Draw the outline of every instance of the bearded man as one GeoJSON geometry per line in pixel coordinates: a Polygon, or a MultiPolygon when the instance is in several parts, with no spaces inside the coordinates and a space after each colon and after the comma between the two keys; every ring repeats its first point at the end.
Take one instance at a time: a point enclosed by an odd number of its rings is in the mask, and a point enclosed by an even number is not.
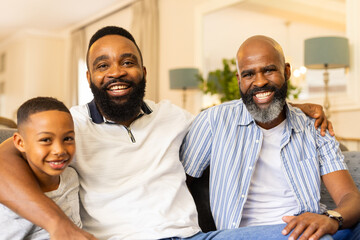
{"type": "Polygon", "coordinates": [[[180,157],[186,172],[191,177],[200,177],[205,169],[210,165],[210,207],[217,229],[232,229],[236,228],[251,229],[247,239],[298,239],[301,234],[301,239],[330,239],[333,234],[335,239],[350,239],[352,230],[337,230],[354,227],[360,216],[360,194],[347,169],[337,141],[327,133],[324,138],[314,126],[313,120],[286,102],[287,83],[291,74],[290,64],[286,63],[282,49],[276,41],[264,36],[253,36],[245,41],[240,47],[237,54],[238,81],[242,99],[215,106],[201,113],[194,121],[182,145],[180,157]],[[320,184],[322,179],[338,207],[330,212],[320,208],[320,184]],[[264,236],[259,236],[259,230],[268,230],[264,236]]]}
{"type": "MultiPolygon", "coordinates": [[[[93,35],[89,43],[87,55],[87,78],[95,99],[86,105],[72,107],[71,112],[75,125],[77,151],[72,166],[78,171],[80,183],[81,216],[84,229],[100,239],[182,239],[193,240],[216,239],[243,239],[244,234],[237,230],[223,230],[207,233],[201,233],[198,224],[195,204],[186,186],[184,170],[179,160],[179,150],[183,139],[193,119],[192,115],[167,101],[156,103],[144,99],[146,72],[140,50],[131,34],[123,28],[109,26],[101,29],[93,35]]],[[[12,143],[7,142],[0,149],[0,202],[49,232],[52,240],[77,239],[95,239],[90,235],[77,228],[52,201],[42,194],[24,162],[12,143]]]]}

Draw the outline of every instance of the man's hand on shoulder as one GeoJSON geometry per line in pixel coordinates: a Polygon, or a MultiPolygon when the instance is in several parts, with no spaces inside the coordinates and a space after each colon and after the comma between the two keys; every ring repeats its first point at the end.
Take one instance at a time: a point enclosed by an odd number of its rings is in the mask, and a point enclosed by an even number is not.
{"type": "Polygon", "coordinates": [[[300,109],[308,116],[315,119],[315,128],[321,127],[321,135],[325,137],[326,130],[328,130],[331,136],[334,136],[335,134],[331,121],[330,121],[326,118],[325,113],[322,106],[321,105],[308,103],[302,104],[295,104],[291,103],[291,105],[300,109]]]}
{"type": "Polygon", "coordinates": [[[328,217],[323,215],[307,212],[297,216],[284,216],[282,219],[287,225],[282,232],[283,235],[288,235],[292,231],[289,237],[289,240],[293,240],[297,239],[302,240],[317,240],[326,234],[334,234],[337,232],[339,225],[337,221],[328,217]]]}

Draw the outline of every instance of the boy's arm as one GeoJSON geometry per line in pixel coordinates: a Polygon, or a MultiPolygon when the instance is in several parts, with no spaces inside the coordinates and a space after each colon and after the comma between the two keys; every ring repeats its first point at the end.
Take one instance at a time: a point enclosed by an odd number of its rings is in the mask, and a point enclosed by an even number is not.
{"type": "Polygon", "coordinates": [[[12,139],[9,139],[0,144],[0,202],[11,209],[16,213],[48,231],[52,240],[63,239],[81,239],[85,240],[92,239],[96,239],[90,234],[80,229],[74,224],[71,221],[55,203],[43,194],[33,174],[28,165],[21,156],[20,152],[14,146],[12,139]]]}

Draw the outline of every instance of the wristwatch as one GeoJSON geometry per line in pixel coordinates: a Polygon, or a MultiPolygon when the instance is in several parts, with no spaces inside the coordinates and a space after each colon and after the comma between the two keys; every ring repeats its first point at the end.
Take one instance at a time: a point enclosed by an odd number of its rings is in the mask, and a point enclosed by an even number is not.
{"type": "Polygon", "coordinates": [[[341,229],[343,224],[343,218],[340,213],[337,212],[333,210],[326,210],[323,214],[329,217],[329,218],[336,219],[334,220],[338,221],[339,227],[338,229],[341,229]]]}

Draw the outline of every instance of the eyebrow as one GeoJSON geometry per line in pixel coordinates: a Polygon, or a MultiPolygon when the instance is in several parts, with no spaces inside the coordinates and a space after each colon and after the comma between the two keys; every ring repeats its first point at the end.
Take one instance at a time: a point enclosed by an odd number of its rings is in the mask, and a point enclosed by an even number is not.
{"type": "Polygon", "coordinates": [[[241,76],[243,76],[245,74],[253,74],[255,71],[251,69],[249,70],[245,70],[241,72],[241,76]]]}
{"type": "Polygon", "coordinates": [[[103,60],[108,59],[109,59],[109,57],[105,55],[102,55],[98,57],[94,60],[92,65],[93,67],[94,68],[97,63],[103,60]]]}
{"type": "MultiPolygon", "coordinates": [[[[103,60],[109,59],[109,56],[105,55],[100,55],[102,56],[98,56],[93,62],[93,65],[92,63],[93,68],[95,67],[97,63],[103,60]]],[[[125,53],[121,55],[120,54],[120,58],[127,58],[129,57],[133,59],[137,62],[138,62],[138,59],[136,55],[131,53],[125,53]]]]}
{"type": "Polygon", "coordinates": [[[136,55],[131,53],[125,53],[121,55],[120,58],[129,58],[127,57],[134,59],[137,63],[138,61],[138,59],[136,55]]]}
{"type": "MultiPolygon", "coordinates": [[[[271,69],[278,69],[278,67],[276,65],[272,64],[261,68],[261,71],[263,71],[271,69]]],[[[249,70],[245,70],[241,72],[241,76],[243,76],[245,74],[251,74],[255,73],[255,70],[251,69],[247,69],[249,70]]]]}
{"type": "Polygon", "coordinates": [[[274,69],[274,68],[277,69],[279,68],[275,65],[273,64],[270,65],[266,66],[262,68],[263,70],[274,69]]]}
{"type": "MultiPolygon", "coordinates": [[[[53,132],[43,131],[44,132],[40,132],[35,135],[47,134],[51,135],[55,135],[53,132]]],[[[75,131],[74,130],[70,130],[68,131],[64,134],[69,134],[74,133],[75,135],[75,131]]]]}

